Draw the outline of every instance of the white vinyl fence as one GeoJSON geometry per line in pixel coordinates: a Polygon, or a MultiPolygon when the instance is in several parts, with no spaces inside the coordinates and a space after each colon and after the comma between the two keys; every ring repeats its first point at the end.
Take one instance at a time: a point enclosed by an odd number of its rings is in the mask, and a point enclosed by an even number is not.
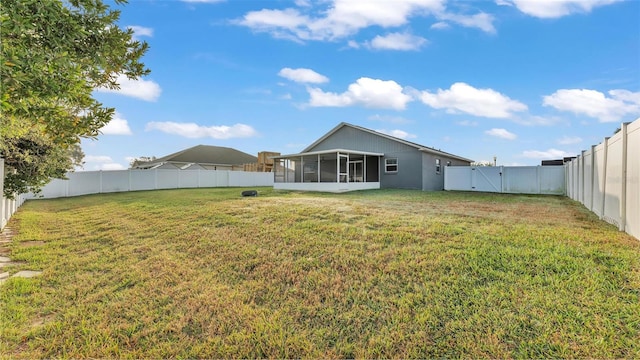
{"type": "Polygon", "coordinates": [[[217,170],[190,170],[168,169],[156,169],[152,170],[127,170],[72,172],[67,174],[68,180],[54,179],[42,189],[41,193],[36,195],[30,194],[29,198],[55,198],[76,196],[90,194],[163,189],[221,187],[248,187],[273,186],[273,173],[261,172],[252,172],[217,170]]]}
{"type": "Polygon", "coordinates": [[[5,198],[3,190],[4,180],[4,160],[0,157],[0,230],[2,230],[8,222],[11,217],[18,209],[24,202],[28,197],[24,195],[18,195],[13,199],[5,198]]]}
{"type": "Polygon", "coordinates": [[[575,159],[565,165],[567,182],[567,195],[574,200],[578,201],[601,218],[640,240],[640,118],[631,123],[624,123],[616,134],[609,138],[605,138],[603,142],[584,151],[575,159]]]}
{"type": "Polygon", "coordinates": [[[565,195],[565,172],[563,166],[498,166],[480,167],[458,166],[446,166],[444,174],[445,190],[525,194],[538,194],[565,195]]]}

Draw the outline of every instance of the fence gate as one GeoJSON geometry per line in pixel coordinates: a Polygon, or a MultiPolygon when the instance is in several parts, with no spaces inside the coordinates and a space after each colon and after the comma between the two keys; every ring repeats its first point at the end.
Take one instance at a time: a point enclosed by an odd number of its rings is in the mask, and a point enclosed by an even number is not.
{"type": "Polygon", "coordinates": [[[471,189],[475,191],[486,192],[502,192],[502,167],[471,167],[471,189]]]}

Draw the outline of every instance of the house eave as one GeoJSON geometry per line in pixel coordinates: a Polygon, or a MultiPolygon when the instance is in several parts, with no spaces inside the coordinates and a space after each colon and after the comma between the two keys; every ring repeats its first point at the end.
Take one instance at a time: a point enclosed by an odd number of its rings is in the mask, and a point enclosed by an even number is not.
{"type": "Polygon", "coordinates": [[[277,156],[271,157],[269,158],[276,159],[280,159],[295,158],[305,156],[309,156],[326,154],[339,153],[344,153],[360,155],[374,156],[378,156],[380,157],[385,155],[383,153],[369,152],[365,151],[342,149],[328,149],[330,150],[325,150],[309,152],[305,152],[293,154],[288,154],[277,156]]]}
{"type": "Polygon", "coordinates": [[[420,151],[442,156],[454,159],[471,163],[475,161],[462,157],[448,153],[434,149],[430,148],[423,147],[418,149],[420,151]]]}

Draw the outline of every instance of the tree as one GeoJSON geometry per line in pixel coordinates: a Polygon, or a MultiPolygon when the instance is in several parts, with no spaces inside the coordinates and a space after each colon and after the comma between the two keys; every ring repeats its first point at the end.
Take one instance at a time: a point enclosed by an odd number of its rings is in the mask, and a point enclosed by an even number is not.
{"type": "Polygon", "coordinates": [[[480,161],[478,162],[473,162],[469,165],[476,167],[491,167],[495,164],[489,161],[480,161]]]}
{"type": "MultiPolygon", "coordinates": [[[[100,0],[2,0],[0,7],[0,81],[1,85],[0,106],[0,157],[5,159],[4,193],[7,197],[30,191],[36,192],[52,178],[64,178],[65,173],[81,163],[83,155],[79,146],[81,138],[95,138],[101,128],[111,120],[115,110],[105,106],[92,97],[93,89],[100,87],[118,89],[117,77],[122,73],[132,80],[147,75],[149,71],[140,60],[149,47],[147,43],[134,40],[132,29],[120,29],[116,24],[121,11],[111,9],[100,0]]],[[[126,3],[126,0],[115,0],[118,5],[126,3]]]]}
{"type": "Polygon", "coordinates": [[[130,168],[133,168],[141,164],[157,160],[155,156],[148,157],[150,156],[140,156],[142,157],[135,158],[130,161],[130,168]]]}

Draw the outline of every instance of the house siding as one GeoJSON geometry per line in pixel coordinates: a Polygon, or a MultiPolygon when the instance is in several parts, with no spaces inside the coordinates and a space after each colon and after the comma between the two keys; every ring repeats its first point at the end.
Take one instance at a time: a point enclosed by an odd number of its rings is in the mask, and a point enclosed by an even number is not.
{"type": "Polygon", "coordinates": [[[437,191],[444,190],[444,169],[447,165],[447,162],[451,162],[450,166],[469,166],[469,163],[461,160],[431,153],[422,153],[422,190],[427,191],[437,191]],[[440,172],[438,173],[436,169],[436,159],[440,159],[440,172]]]}
{"type": "MultiPolygon", "coordinates": [[[[379,165],[380,173],[380,182],[381,188],[423,189],[422,172],[422,153],[415,148],[408,145],[350,127],[346,126],[340,129],[327,138],[313,147],[305,150],[308,152],[328,150],[339,148],[350,150],[384,153],[385,155],[381,160],[379,165]],[[385,158],[398,158],[398,172],[391,174],[385,173],[385,158]]],[[[445,185],[442,180],[442,187],[445,185]]]]}

